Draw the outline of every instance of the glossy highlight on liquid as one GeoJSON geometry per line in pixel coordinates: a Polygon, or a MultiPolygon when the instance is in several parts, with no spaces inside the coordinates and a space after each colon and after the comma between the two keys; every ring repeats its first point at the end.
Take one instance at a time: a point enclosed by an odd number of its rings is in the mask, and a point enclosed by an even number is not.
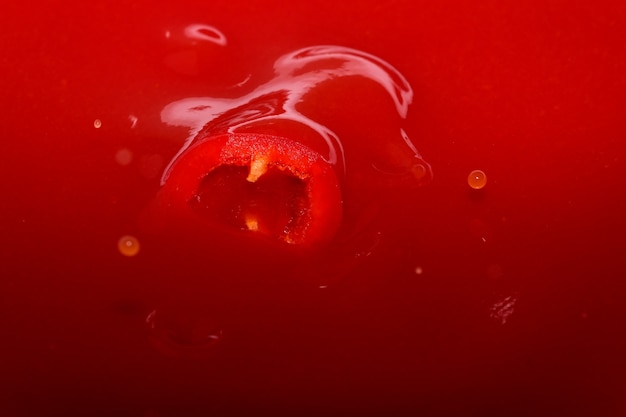
{"type": "MultiPolygon", "coordinates": [[[[372,81],[384,89],[392,101],[398,116],[402,119],[406,117],[409,105],[413,99],[413,91],[405,78],[392,66],[379,58],[367,53],[350,48],[335,46],[313,46],[280,56],[274,63],[275,78],[239,98],[193,97],[180,100],[166,106],[161,113],[162,122],[174,126],[187,126],[190,130],[190,135],[164,173],[162,181],[166,181],[171,166],[181,154],[197,141],[207,139],[214,135],[222,133],[252,132],[261,133],[270,126],[275,126],[280,123],[297,124],[304,131],[314,132],[314,138],[300,137],[295,139],[304,140],[323,154],[328,162],[336,166],[340,172],[348,168],[350,156],[345,154],[343,141],[363,140],[362,138],[340,137],[329,128],[300,111],[299,107],[324,83],[349,77],[359,77],[372,81]]],[[[381,151],[386,143],[395,142],[414,158],[411,166],[420,166],[426,172],[420,180],[426,183],[431,175],[430,167],[421,157],[405,132],[399,128],[397,137],[379,138],[381,151]]],[[[322,102],[316,105],[323,106],[327,104],[322,102]]]]}
{"type": "Polygon", "coordinates": [[[484,171],[476,169],[470,172],[467,180],[469,185],[472,189],[479,190],[484,188],[487,182],[487,177],[484,171]]]}
{"type": "MultiPolygon", "coordinates": [[[[351,217],[364,210],[358,206],[371,202],[357,202],[359,190],[405,186],[414,187],[427,184],[433,176],[430,165],[424,161],[402,125],[413,97],[413,91],[405,77],[388,63],[373,55],[352,48],[323,45],[304,48],[280,56],[274,63],[274,78],[253,88],[253,80],[247,82],[250,91],[237,98],[190,97],[168,104],[161,112],[161,119],[167,125],[188,127],[189,135],[166,168],[161,179],[162,189],[157,199],[167,218],[185,218],[191,203],[196,213],[202,206],[202,216],[215,224],[230,224],[234,228],[272,237],[290,244],[331,242],[337,229],[345,236],[354,234],[357,229],[336,226],[340,213],[347,209],[351,217]],[[304,205],[281,221],[271,218],[289,205],[275,205],[250,187],[272,166],[279,168],[275,173],[304,180],[308,190],[318,189],[326,191],[309,194],[304,205]],[[298,163],[298,157],[302,161],[320,159],[314,166],[328,165],[323,175],[312,176],[312,165],[298,163]],[[248,196],[241,195],[240,203],[231,193],[226,204],[226,188],[245,190],[248,196]],[[220,168],[227,166],[247,169],[238,181],[234,171],[220,168]],[[233,143],[246,144],[237,151],[227,148],[233,143]],[[370,124],[371,117],[380,119],[375,126],[370,124]],[[271,147],[258,146],[271,140],[271,147]],[[371,97],[362,92],[373,90],[371,97]],[[339,184],[332,186],[335,175],[339,184]],[[351,95],[360,103],[349,101],[351,95]],[[342,130],[338,134],[332,126],[342,130]]],[[[283,193],[281,198],[292,200],[302,197],[283,193]]]]}
{"type": "MultiPolygon", "coordinates": [[[[306,414],[447,417],[462,415],[501,416],[624,416],[624,297],[625,174],[626,90],[625,8],[614,1],[572,5],[565,2],[384,2],[183,1],[160,7],[147,0],[129,2],[9,2],[0,15],[4,35],[0,82],[3,86],[2,269],[0,283],[0,322],[4,331],[0,415],[20,417],[49,416],[184,417],[306,414]],[[265,108],[280,114],[285,91],[242,100],[261,86],[276,84],[272,65],[280,57],[317,44],[343,45],[369,52],[389,62],[409,81],[415,96],[404,119],[386,88],[367,77],[338,75],[313,86],[295,106],[297,112],[334,133],[341,147],[299,121],[272,118],[234,132],[215,133],[221,119],[248,120],[245,111],[265,108]],[[265,150],[228,160],[222,150],[230,138],[271,137],[290,148],[296,142],[320,155],[319,162],[334,173],[341,190],[341,226],[316,254],[301,256],[280,230],[307,205],[306,176],[281,167],[296,160],[264,158],[265,150]],[[160,112],[172,103],[195,97],[230,100],[223,113],[198,122],[198,129],[163,124],[160,112]],[[123,256],[117,243],[122,236],[134,236],[142,247],[136,256],[123,256]],[[212,154],[219,166],[193,174],[186,163],[212,154]],[[473,168],[487,173],[488,181],[482,190],[471,189],[467,176],[473,168]],[[196,142],[175,158],[165,185],[159,179],[188,139],[196,142]],[[420,151],[438,176],[430,183],[426,166],[415,165],[420,151]],[[190,196],[171,193],[179,185],[195,185],[190,196]],[[145,207],[156,204],[155,217],[143,218],[145,207]],[[330,146],[336,151],[338,164],[330,163],[330,146]]],[[[323,60],[289,76],[294,79],[332,64],[323,60]]]]}

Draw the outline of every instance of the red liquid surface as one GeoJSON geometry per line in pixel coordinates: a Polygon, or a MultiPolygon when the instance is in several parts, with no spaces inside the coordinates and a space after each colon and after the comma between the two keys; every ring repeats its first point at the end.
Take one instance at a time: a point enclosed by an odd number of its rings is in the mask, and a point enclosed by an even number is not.
{"type": "MultiPolygon", "coordinates": [[[[6,5],[0,19],[1,154],[0,351],[0,414],[11,416],[69,415],[176,416],[235,415],[531,415],[622,416],[626,411],[624,307],[626,178],[626,8],[618,2],[600,1],[585,6],[560,2],[360,2],[358,7],[349,2],[179,2],[160,7],[144,0],[130,4],[93,3],[40,3],[6,5]],[[342,187],[343,208],[342,231],[325,252],[302,256],[234,234],[187,228],[184,233],[161,233],[165,218],[145,216],[162,189],[161,177],[190,135],[189,127],[168,125],[161,119],[165,106],[192,97],[236,99],[272,81],[277,58],[312,45],[338,45],[364,51],[389,63],[405,77],[415,93],[406,118],[396,115],[391,99],[380,87],[356,78],[312,92],[299,108],[344,139],[346,166],[342,187]],[[402,127],[435,175],[417,187],[390,179],[401,164],[395,159],[371,159],[398,153],[388,133],[402,127]],[[490,179],[482,189],[471,189],[467,175],[479,168],[490,179]]],[[[261,133],[293,135],[292,125],[286,131],[261,133]]]]}

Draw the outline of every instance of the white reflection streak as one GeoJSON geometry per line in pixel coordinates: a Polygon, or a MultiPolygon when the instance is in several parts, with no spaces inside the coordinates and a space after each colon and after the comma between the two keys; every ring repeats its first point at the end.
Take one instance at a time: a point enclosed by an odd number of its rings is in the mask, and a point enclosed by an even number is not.
{"type": "Polygon", "coordinates": [[[138,120],[138,117],[132,114],[128,116],[128,118],[131,123],[131,128],[135,128],[137,124],[138,120]]]}
{"type": "Polygon", "coordinates": [[[491,308],[490,313],[490,317],[504,325],[508,319],[514,311],[515,303],[516,305],[517,299],[513,296],[508,296],[496,302],[491,308]]]}
{"type": "Polygon", "coordinates": [[[226,46],[227,42],[226,36],[222,32],[216,28],[212,26],[204,24],[192,24],[185,27],[184,32],[186,37],[193,39],[211,42],[221,46],[226,46]]]}
{"type": "MultiPolygon", "coordinates": [[[[312,120],[298,111],[296,107],[307,93],[323,82],[332,79],[356,75],[365,77],[381,85],[391,97],[400,116],[405,118],[414,94],[407,80],[390,64],[373,55],[351,48],[324,45],[304,48],[282,56],[274,63],[275,78],[261,85],[248,94],[235,99],[203,97],[186,98],[167,105],[161,112],[161,121],[172,126],[186,126],[190,128],[190,135],[167,167],[161,179],[162,185],[167,178],[170,168],[180,155],[190,146],[194,138],[205,125],[227,111],[244,105],[257,98],[281,91],[287,92],[281,112],[262,116],[230,126],[227,132],[231,133],[249,124],[265,120],[288,120],[298,122],[314,130],[324,139],[328,146],[330,163],[340,163],[345,168],[344,152],[342,145],[335,133],[326,127],[312,120]],[[308,65],[315,69],[305,70],[308,65]]],[[[402,138],[419,157],[417,151],[405,134],[402,138]]],[[[200,25],[191,25],[197,33],[200,25]]]]}

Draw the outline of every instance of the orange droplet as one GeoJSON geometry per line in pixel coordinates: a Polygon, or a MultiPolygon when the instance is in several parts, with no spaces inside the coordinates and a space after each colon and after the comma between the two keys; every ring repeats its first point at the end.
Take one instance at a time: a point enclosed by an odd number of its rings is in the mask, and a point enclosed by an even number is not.
{"type": "Polygon", "coordinates": [[[140,249],[140,245],[138,240],[135,236],[126,235],[121,237],[118,241],[118,249],[121,254],[125,256],[131,257],[137,255],[140,249]]]}
{"type": "Polygon", "coordinates": [[[485,173],[481,170],[474,170],[469,174],[468,179],[468,183],[471,188],[476,189],[481,189],[485,186],[487,181],[487,177],[485,173]]]}

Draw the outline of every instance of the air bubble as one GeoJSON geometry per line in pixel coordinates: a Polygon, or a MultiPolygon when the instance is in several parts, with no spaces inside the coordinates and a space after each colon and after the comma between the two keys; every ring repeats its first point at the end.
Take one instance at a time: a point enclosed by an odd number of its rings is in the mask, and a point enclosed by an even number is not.
{"type": "Polygon", "coordinates": [[[126,235],[121,237],[118,241],[118,251],[123,255],[129,257],[135,256],[139,253],[140,247],[139,241],[135,236],[126,235]]]}
{"type": "Polygon", "coordinates": [[[95,119],[93,123],[94,128],[98,129],[101,128],[102,124],[102,121],[99,119],[95,119]]]}
{"type": "Polygon", "coordinates": [[[481,189],[485,186],[487,181],[487,177],[485,173],[481,170],[473,170],[468,177],[468,183],[470,187],[477,190],[481,189]]]}
{"type": "Polygon", "coordinates": [[[115,160],[118,164],[122,166],[126,166],[130,164],[132,161],[133,156],[132,151],[126,148],[122,148],[117,151],[115,155],[115,160]]]}

